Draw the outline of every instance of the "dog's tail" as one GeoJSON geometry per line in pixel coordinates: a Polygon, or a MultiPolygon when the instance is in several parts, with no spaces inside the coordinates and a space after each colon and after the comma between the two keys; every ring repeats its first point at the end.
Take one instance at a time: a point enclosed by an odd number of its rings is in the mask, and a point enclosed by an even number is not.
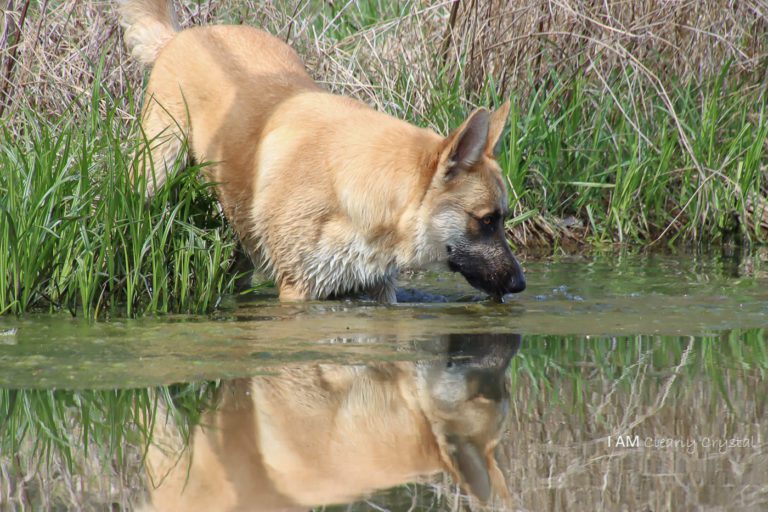
{"type": "Polygon", "coordinates": [[[125,41],[133,57],[143,64],[148,66],[153,64],[162,48],[171,40],[180,29],[171,0],[120,0],[119,6],[125,41]]]}

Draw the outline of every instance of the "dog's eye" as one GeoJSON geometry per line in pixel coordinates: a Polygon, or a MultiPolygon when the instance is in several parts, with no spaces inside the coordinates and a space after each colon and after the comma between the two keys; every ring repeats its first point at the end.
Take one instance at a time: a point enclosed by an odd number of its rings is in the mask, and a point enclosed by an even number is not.
{"type": "Polygon", "coordinates": [[[498,222],[500,218],[500,212],[493,212],[488,214],[481,217],[470,214],[471,217],[479,224],[481,229],[488,233],[491,233],[498,222]]]}

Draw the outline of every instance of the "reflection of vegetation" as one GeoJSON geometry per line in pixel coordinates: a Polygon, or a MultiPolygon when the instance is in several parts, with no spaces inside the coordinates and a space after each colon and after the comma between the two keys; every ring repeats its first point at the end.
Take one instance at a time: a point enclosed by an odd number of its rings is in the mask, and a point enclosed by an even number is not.
{"type": "MultiPolygon", "coordinates": [[[[638,382],[658,385],[669,382],[673,396],[684,397],[685,386],[674,386],[674,383],[701,377],[711,383],[712,398],[738,410],[741,406],[733,386],[744,381],[768,376],[768,346],[765,341],[766,331],[759,330],[732,331],[709,337],[693,337],[643,336],[608,338],[533,336],[526,337],[520,352],[513,360],[511,370],[513,386],[525,388],[527,393],[539,400],[564,406],[587,415],[593,402],[589,382],[595,379],[613,383],[620,395],[649,392],[654,386],[637,386],[638,382]],[[563,381],[572,384],[566,388],[562,386],[563,381]],[[564,388],[570,393],[564,395],[564,388]]],[[[654,396],[642,396],[642,400],[653,402],[654,396]]]]}
{"type": "MultiPolygon", "coordinates": [[[[647,336],[587,339],[578,337],[527,336],[510,369],[516,408],[522,416],[537,411],[555,410],[575,420],[589,416],[609,429],[618,428],[619,420],[614,409],[605,405],[612,400],[633,407],[626,411],[628,424],[643,414],[695,402],[697,407],[719,413],[730,411],[736,417],[744,417],[748,410],[765,410],[768,397],[762,396],[763,404],[744,401],[744,389],[751,390],[749,397],[761,399],[753,392],[768,375],[768,352],[764,329],[740,332],[735,331],[709,337],[666,337],[647,336]]],[[[60,479],[62,472],[72,475],[98,467],[107,470],[116,481],[132,481],[136,493],[143,442],[151,439],[151,426],[158,411],[169,405],[183,429],[198,421],[199,413],[211,403],[213,385],[186,384],[152,389],[97,391],[26,390],[0,390],[0,453],[17,455],[0,457],[0,466],[18,483],[26,471],[50,475],[44,468],[53,465],[60,479]]]]}
{"type": "Polygon", "coordinates": [[[64,499],[67,504],[77,489],[66,489],[79,479],[91,497],[100,493],[108,500],[112,486],[124,487],[128,492],[121,500],[128,500],[142,488],[140,466],[147,445],[152,441],[153,425],[159,414],[172,414],[183,436],[187,437],[190,427],[198,422],[201,413],[213,403],[213,392],[218,386],[214,383],[201,384],[184,384],[145,389],[90,390],[76,391],[56,390],[0,389],[0,473],[6,475],[18,486],[17,495],[35,503],[52,503],[64,499]]]}
{"type": "Polygon", "coordinates": [[[547,509],[550,503],[581,503],[578,508],[614,510],[653,510],[661,500],[676,504],[675,509],[725,509],[764,510],[768,501],[768,491],[764,484],[768,454],[764,437],[768,416],[768,395],[764,392],[768,366],[766,330],[732,331],[706,337],[620,337],[615,339],[529,338],[512,364],[517,392],[509,427],[511,440],[505,447],[505,459],[511,461],[509,478],[526,510],[547,509]],[[741,447],[723,448],[725,442],[743,443],[741,447]],[[619,446],[617,439],[640,444],[619,446]]]}

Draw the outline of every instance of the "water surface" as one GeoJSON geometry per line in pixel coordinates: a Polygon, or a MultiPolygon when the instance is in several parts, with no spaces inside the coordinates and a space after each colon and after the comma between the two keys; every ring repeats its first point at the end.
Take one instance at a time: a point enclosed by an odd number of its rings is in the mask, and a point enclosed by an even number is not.
{"type": "MultiPolygon", "coordinates": [[[[62,401],[82,401],[116,389],[157,390],[154,386],[191,382],[265,382],[301,369],[302,375],[324,368],[354,369],[447,367],[448,338],[521,335],[520,351],[509,362],[509,410],[497,457],[512,497],[506,504],[496,499],[496,508],[539,510],[596,509],[691,509],[706,508],[762,510],[768,506],[768,384],[768,353],[764,330],[768,325],[768,257],[759,252],[746,258],[678,255],[573,257],[525,264],[529,288],[501,304],[486,301],[456,275],[423,273],[404,277],[401,299],[419,300],[388,306],[352,300],[280,305],[271,289],[256,295],[227,299],[221,309],[208,316],[169,316],[89,322],[62,314],[0,318],[0,388],[59,392],[62,401]]],[[[43,475],[34,465],[28,441],[15,470],[8,453],[0,454],[0,468],[11,483],[0,497],[8,507],[20,507],[25,484],[27,501],[98,510],[111,503],[130,508],[143,497],[139,452],[119,470],[90,462],[92,472],[101,467],[102,477],[79,480],[78,492],[67,490],[73,480],[59,471],[43,475]]],[[[378,493],[345,509],[426,510],[459,509],[467,498],[445,475],[415,478],[421,482],[378,493]]],[[[73,439],[83,439],[73,419],[73,439]]],[[[90,461],[95,456],[76,452],[74,456],[90,461]]]]}
{"type": "Polygon", "coordinates": [[[0,332],[16,332],[0,338],[0,386],[29,387],[105,388],[165,384],[184,381],[253,375],[279,364],[295,360],[342,361],[354,362],[379,357],[409,357],[398,344],[450,333],[514,332],[526,335],[617,336],[658,335],[683,336],[712,336],[730,330],[768,327],[768,265],[757,257],[743,262],[704,257],[618,256],[564,258],[554,262],[531,262],[526,265],[529,287],[523,294],[508,297],[503,305],[486,300],[455,274],[418,274],[404,278],[402,296],[437,302],[413,302],[387,306],[361,301],[334,301],[280,305],[271,289],[260,295],[226,300],[224,308],[208,316],[166,316],[133,320],[117,319],[93,323],[66,315],[30,315],[22,319],[0,317],[0,332]]]}

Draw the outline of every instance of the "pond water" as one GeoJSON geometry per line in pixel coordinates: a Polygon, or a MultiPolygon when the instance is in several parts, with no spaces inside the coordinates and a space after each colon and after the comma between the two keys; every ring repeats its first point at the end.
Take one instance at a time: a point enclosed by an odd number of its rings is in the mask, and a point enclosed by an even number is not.
{"type": "Polygon", "coordinates": [[[158,486],[154,503],[182,510],[281,510],[325,505],[334,510],[454,510],[479,508],[480,497],[499,510],[641,510],[709,508],[755,510],[768,509],[768,344],[768,253],[759,251],[746,257],[671,255],[609,255],[526,262],[528,290],[499,304],[483,299],[459,277],[447,274],[405,275],[399,305],[383,306],[363,301],[335,301],[280,305],[272,290],[228,299],[211,315],[121,319],[93,322],[57,315],[0,318],[0,411],[10,418],[0,424],[0,509],[132,509],[148,498],[142,462],[148,425],[154,426],[148,464],[158,486]],[[192,447],[184,450],[188,423],[204,425],[192,428],[192,447]]]}

